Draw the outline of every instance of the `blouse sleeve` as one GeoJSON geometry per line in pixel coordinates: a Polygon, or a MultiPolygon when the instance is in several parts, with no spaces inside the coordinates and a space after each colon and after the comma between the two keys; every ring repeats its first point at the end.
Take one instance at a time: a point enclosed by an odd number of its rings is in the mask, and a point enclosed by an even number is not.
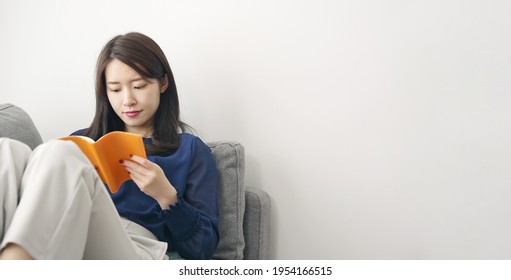
{"type": "Polygon", "coordinates": [[[204,143],[200,139],[196,138],[192,152],[192,160],[184,193],[178,193],[178,201],[175,205],[171,205],[169,209],[162,210],[157,204],[158,211],[165,222],[171,237],[171,241],[172,245],[183,258],[190,259],[210,259],[216,250],[219,240],[218,224],[219,220],[218,197],[218,176],[216,166],[209,147],[204,143]]]}

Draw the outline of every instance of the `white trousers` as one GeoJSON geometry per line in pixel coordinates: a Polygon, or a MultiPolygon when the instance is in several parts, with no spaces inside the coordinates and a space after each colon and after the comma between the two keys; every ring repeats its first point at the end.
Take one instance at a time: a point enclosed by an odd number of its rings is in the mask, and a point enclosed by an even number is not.
{"type": "Polygon", "coordinates": [[[9,243],[18,244],[36,259],[166,259],[167,243],[158,241],[154,235],[142,226],[120,217],[104,185],[91,164],[75,144],[69,141],[53,140],[41,145],[32,152],[28,146],[18,141],[0,137],[0,251],[9,243]]]}

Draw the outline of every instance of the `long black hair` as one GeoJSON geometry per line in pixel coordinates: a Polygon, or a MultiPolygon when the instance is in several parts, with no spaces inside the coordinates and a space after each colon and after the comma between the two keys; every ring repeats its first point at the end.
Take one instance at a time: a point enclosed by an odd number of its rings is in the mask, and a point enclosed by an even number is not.
{"type": "Polygon", "coordinates": [[[168,80],[168,88],[161,94],[159,106],[153,119],[153,130],[152,143],[146,147],[148,154],[166,154],[180,145],[179,133],[187,130],[189,126],[180,120],[180,111],[179,102],[175,80],[166,56],[157,43],[149,37],[140,33],[133,32],[123,35],[114,36],[103,48],[97,60],[95,85],[96,97],[96,110],[94,118],[89,128],[83,134],[95,140],[112,131],[121,131],[125,130],[125,124],[115,113],[107,97],[105,71],[106,67],[111,60],[117,59],[134,69],[141,77],[157,79],[161,84],[166,76],[168,80]]]}

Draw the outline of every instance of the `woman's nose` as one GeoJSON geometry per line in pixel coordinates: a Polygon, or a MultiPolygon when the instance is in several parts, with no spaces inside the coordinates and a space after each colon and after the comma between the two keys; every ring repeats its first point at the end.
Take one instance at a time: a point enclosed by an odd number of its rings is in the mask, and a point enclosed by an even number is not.
{"type": "Polygon", "coordinates": [[[133,95],[132,91],[128,89],[128,90],[125,91],[123,97],[123,105],[127,107],[130,107],[136,104],[136,100],[133,95]]]}

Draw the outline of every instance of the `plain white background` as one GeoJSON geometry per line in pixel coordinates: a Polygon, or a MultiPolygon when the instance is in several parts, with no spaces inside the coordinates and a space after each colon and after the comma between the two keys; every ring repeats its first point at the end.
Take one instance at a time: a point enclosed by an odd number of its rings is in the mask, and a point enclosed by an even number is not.
{"type": "Polygon", "coordinates": [[[94,114],[94,66],[101,47],[113,36],[131,31],[143,32],[157,41],[166,53],[174,72],[182,105],[183,119],[194,127],[205,141],[236,140],[245,145],[247,160],[245,184],[266,190],[272,196],[272,259],[511,259],[511,77],[511,3],[507,1],[424,1],[386,0],[337,1],[319,0],[200,1],[116,0],[107,1],[25,0],[0,0],[0,103],[14,103],[30,113],[45,141],[62,136],[89,125],[94,114]]]}

